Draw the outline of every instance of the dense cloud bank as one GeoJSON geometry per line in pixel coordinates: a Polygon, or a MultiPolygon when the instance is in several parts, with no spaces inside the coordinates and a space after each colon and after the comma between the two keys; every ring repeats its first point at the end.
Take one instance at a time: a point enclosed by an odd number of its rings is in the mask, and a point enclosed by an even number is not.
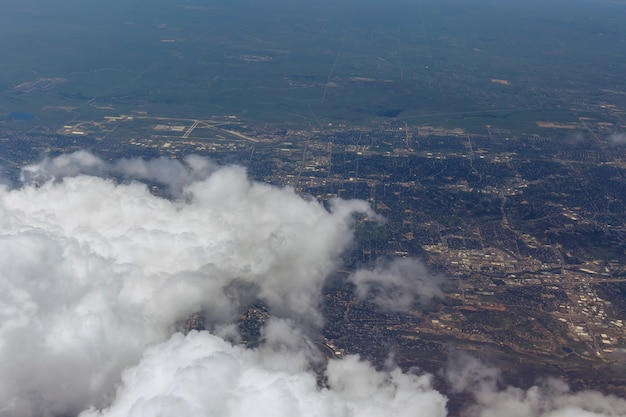
{"type": "Polygon", "coordinates": [[[318,310],[320,292],[326,276],[338,266],[342,252],[351,244],[354,213],[374,216],[366,202],[335,200],[328,211],[316,201],[302,199],[291,190],[248,181],[244,168],[233,166],[207,169],[212,163],[192,157],[185,164],[169,161],[124,161],[111,165],[83,152],[48,160],[24,170],[26,185],[16,190],[0,189],[0,268],[2,272],[0,302],[0,403],[10,404],[8,415],[37,415],[75,412],[89,403],[102,407],[124,368],[137,362],[146,345],[163,341],[173,333],[174,323],[202,310],[210,321],[220,324],[234,321],[242,296],[262,299],[274,314],[320,325],[323,320],[318,310]],[[121,184],[102,177],[80,174],[84,171],[105,175],[130,167],[143,178],[156,176],[149,167],[160,166],[171,184],[186,184],[179,189],[180,198],[170,200],[153,196],[144,184],[136,182],[121,184]]]}
{"type": "MultiPolygon", "coordinates": [[[[291,190],[248,181],[244,168],[233,166],[220,167],[202,158],[191,157],[182,162],[129,160],[108,163],[82,151],[24,168],[21,189],[0,188],[0,416],[23,417],[68,415],[103,416],[209,415],[236,416],[263,414],[282,416],[446,416],[446,398],[432,388],[430,377],[416,372],[380,371],[352,356],[325,364],[301,325],[320,326],[323,321],[319,308],[321,289],[327,276],[340,265],[342,253],[351,246],[355,215],[376,218],[364,201],[334,200],[327,209],[316,201],[301,198],[291,190]],[[254,350],[232,345],[224,339],[237,340],[236,320],[240,307],[254,299],[261,299],[273,313],[262,331],[262,345],[254,350]],[[175,333],[176,323],[202,311],[211,331],[193,332],[186,336],[175,333]],[[134,180],[153,181],[168,187],[171,200],[152,195],[145,184],[134,180]],[[320,388],[310,365],[323,366],[327,387],[320,388]]],[[[357,272],[352,279],[359,288],[374,288],[408,306],[416,298],[438,296],[437,280],[420,281],[419,274],[430,277],[415,260],[380,263],[374,269],[357,272]]],[[[502,391],[492,388],[494,401],[476,395],[480,413],[497,403],[502,391]]],[[[616,410],[626,410],[621,401],[595,394],[598,401],[612,401],[616,410]]],[[[597,414],[561,414],[571,416],[612,415],[606,407],[597,414]]]]}

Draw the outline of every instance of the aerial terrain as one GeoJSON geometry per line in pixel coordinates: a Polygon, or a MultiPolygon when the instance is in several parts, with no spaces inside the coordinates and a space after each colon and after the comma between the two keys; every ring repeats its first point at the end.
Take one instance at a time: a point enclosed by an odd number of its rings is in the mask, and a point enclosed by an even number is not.
{"type": "Polygon", "coordinates": [[[189,0],[82,1],[4,0],[0,6],[0,292],[0,416],[251,415],[261,409],[270,415],[626,416],[626,24],[626,1],[398,0],[229,1],[189,0]]]}

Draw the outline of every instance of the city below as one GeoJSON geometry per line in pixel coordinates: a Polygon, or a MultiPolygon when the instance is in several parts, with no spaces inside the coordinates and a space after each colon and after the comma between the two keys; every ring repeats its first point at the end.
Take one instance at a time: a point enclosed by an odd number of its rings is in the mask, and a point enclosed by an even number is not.
{"type": "MultiPolygon", "coordinates": [[[[611,127],[585,119],[575,128],[577,133],[536,134],[519,137],[500,129],[484,135],[426,125],[413,126],[392,118],[366,126],[328,125],[304,130],[257,126],[232,115],[201,120],[164,117],[138,111],[96,120],[82,120],[56,127],[37,127],[26,131],[9,128],[26,122],[9,122],[0,133],[5,176],[17,182],[20,167],[46,156],[87,148],[106,160],[134,157],[149,158],[180,158],[190,154],[206,155],[222,164],[234,163],[246,166],[252,178],[281,186],[293,187],[297,193],[325,201],[335,198],[367,200],[386,220],[385,224],[363,219],[356,228],[357,247],[346,256],[346,267],[330,280],[325,291],[326,325],[320,343],[332,357],[356,352],[377,362],[392,350],[397,361],[407,367],[415,365],[436,371],[445,361],[449,349],[475,351],[502,362],[504,368],[527,369],[528,375],[516,374],[515,378],[533,378],[546,371],[566,375],[575,387],[602,386],[605,391],[626,394],[626,382],[622,372],[626,357],[626,327],[624,321],[626,285],[626,237],[624,205],[624,155],[620,146],[610,141],[611,127]],[[445,296],[402,313],[385,311],[369,301],[356,299],[350,284],[342,277],[358,266],[371,264],[379,257],[396,258],[415,257],[425,262],[431,271],[444,277],[445,296]]],[[[269,316],[262,304],[242,313],[241,329],[247,343],[255,343],[261,325],[269,316]]],[[[167,191],[155,182],[152,192],[167,197],[167,191]]]]}

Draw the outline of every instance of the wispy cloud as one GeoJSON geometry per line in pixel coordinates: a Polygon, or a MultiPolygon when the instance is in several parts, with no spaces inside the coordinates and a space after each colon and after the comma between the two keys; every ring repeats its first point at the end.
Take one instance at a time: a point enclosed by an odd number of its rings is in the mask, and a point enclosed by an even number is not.
{"type": "Polygon", "coordinates": [[[511,386],[505,386],[502,382],[500,372],[497,368],[485,364],[474,357],[467,354],[455,354],[451,359],[447,367],[443,373],[454,392],[466,392],[472,394],[476,402],[468,405],[463,412],[463,417],[489,417],[498,416],[531,417],[614,417],[626,415],[626,400],[613,396],[607,396],[595,391],[572,392],[567,384],[559,380],[552,378],[545,379],[529,389],[523,389],[511,386]]]}
{"type": "Polygon", "coordinates": [[[418,260],[413,258],[401,258],[389,260],[381,258],[377,260],[375,266],[371,269],[360,269],[350,275],[349,280],[356,285],[356,295],[360,300],[370,299],[386,311],[406,311],[417,301],[425,303],[436,297],[442,296],[441,285],[444,281],[444,276],[430,272],[426,266],[418,260]]]}
{"type": "Polygon", "coordinates": [[[0,403],[9,404],[11,416],[75,413],[89,404],[104,406],[123,368],[136,363],[146,345],[161,342],[172,334],[175,323],[201,310],[212,323],[230,323],[237,318],[239,296],[232,292],[235,283],[248,283],[276,317],[286,317],[319,325],[323,321],[318,306],[325,277],[338,266],[342,252],[350,245],[355,213],[373,214],[367,202],[335,200],[327,211],[319,202],[302,199],[291,190],[248,181],[244,168],[233,166],[205,169],[212,164],[190,159],[184,164],[163,161],[106,163],[84,152],[52,159],[26,169],[27,174],[37,173],[38,181],[14,190],[0,189],[0,271],[0,359],[0,403]],[[169,170],[185,198],[169,200],[152,195],[144,184],[138,182],[120,183],[108,178],[113,168],[136,172],[153,165],[174,167],[169,170]],[[84,170],[104,176],[81,175],[84,170]]]}
{"type": "Polygon", "coordinates": [[[626,145],[626,132],[620,131],[616,131],[607,136],[606,140],[611,144],[615,146],[617,146],[626,145]]]}

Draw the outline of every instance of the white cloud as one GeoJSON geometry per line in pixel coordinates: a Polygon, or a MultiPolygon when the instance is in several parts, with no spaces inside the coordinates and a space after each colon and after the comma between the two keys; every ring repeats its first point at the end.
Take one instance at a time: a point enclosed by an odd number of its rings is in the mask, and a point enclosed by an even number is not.
{"type": "MultiPolygon", "coordinates": [[[[319,203],[302,199],[292,191],[249,181],[243,168],[232,166],[206,170],[210,176],[196,180],[193,174],[178,175],[189,183],[183,188],[181,199],[169,200],[154,196],[140,183],[119,184],[107,179],[79,174],[83,169],[110,172],[107,164],[84,152],[46,161],[28,169],[54,181],[40,182],[16,190],[0,189],[0,376],[0,404],[9,404],[2,415],[21,416],[74,413],[89,404],[104,406],[122,370],[137,361],[146,345],[164,340],[172,333],[175,323],[201,310],[214,322],[227,324],[237,316],[237,297],[223,291],[239,282],[254,286],[273,314],[318,324],[323,320],[318,310],[321,288],[328,273],[337,267],[342,251],[351,243],[354,212],[373,214],[366,202],[336,200],[328,211],[319,203]],[[63,178],[45,172],[50,166],[72,176],[63,178]]],[[[210,165],[191,160],[195,167],[203,169],[210,165]]]]}
{"type": "Polygon", "coordinates": [[[418,298],[421,303],[426,303],[434,297],[441,296],[442,292],[440,286],[443,282],[443,276],[431,273],[423,263],[416,259],[410,258],[398,258],[390,261],[385,259],[378,259],[373,269],[360,269],[350,275],[349,280],[355,284],[357,297],[363,300],[369,297],[382,308],[389,311],[407,311],[418,298]]]}
{"type": "Polygon", "coordinates": [[[307,370],[314,364],[319,367],[322,363],[324,359],[320,351],[311,340],[293,320],[270,317],[261,330],[261,334],[263,343],[259,348],[261,361],[265,367],[278,370],[287,369],[307,370]]]}
{"type": "Polygon", "coordinates": [[[571,392],[569,386],[563,382],[555,379],[547,379],[536,385],[526,390],[510,386],[502,386],[499,369],[486,365],[471,356],[462,354],[454,356],[444,373],[446,378],[455,392],[468,392],[473,394],[476,402],[465,409],[462,417],[497,417],[501,416],[520,417],[621,417],[626,416],[626,400],[612,396],[606,396],[596,391],[571,392]]]}
{"type": "Polygon", "coordinates": [[[59,181],[64,178],[86,175],[103,177],[108,176],[124,179],[154,182],[165,187],[169,195],[176,197],[181,195],[185,187],[195,181],[206,179],[212,173],[218,169],[218,165],[208,159],[193,155],[189,155],[181,161],[173,160],[163,157],[151,160],[135,159],[121,159],[113,163],[108,163],[86,151],[82,150],[69,154],[64,154],[54,158],[45,157],[41,162],[24,167],[21,174],[22,182],[27,183],[42,184],[51,180],[59,181]]]}
{"type": "MultiPolygon", "coordinates": [[[[397,416],[419,416],[442,417],[446,415],[446,398],[432,389],[430,377],[403,373],[397,369],[390,372],[379,372],[356,356],[330,362],[327,369],[328,388],[318,388],[314,374],[297,368],[277,370],[266,366],[260,352],[233,346],[206,332],[192,332],[186,338],[179,334],[162,344],[149,348],[138,365],[124,372],[122,384],[111,407],[100,412],[93,410],[84,412],[81,417],[151,416],[166,415],[241,417],[259,415],[294,417],[321,416],[337,417],[360,416],[368,417],[397,416]]],[[[290,353],[281,352],[279,358],[289,357],[290,353]]]]}
{"type": "Polygon", "coordinates": [[[44,183],[50,180],[76,176],[81,174],[98,175],[104,175],[109,169],[108,165],[103,161],[87,151],[78,151],[70,154],[64,154],[54,158],[47,157],[37,164],[27,166],[22,169],[21,180],[28,183],[33,182],[40,183],[44,183]]]}

